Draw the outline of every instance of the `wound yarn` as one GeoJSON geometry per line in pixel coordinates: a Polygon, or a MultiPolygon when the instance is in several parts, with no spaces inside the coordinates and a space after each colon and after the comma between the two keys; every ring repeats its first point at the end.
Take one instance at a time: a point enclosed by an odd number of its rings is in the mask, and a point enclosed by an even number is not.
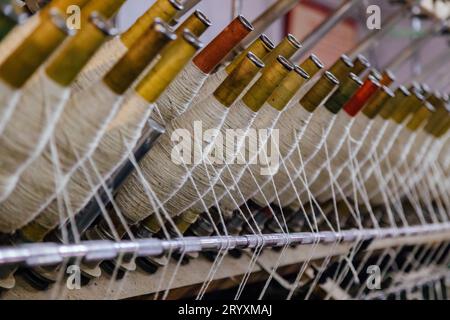
{"type": "MultiPolygon", "coordinates": [[[[256,131],[259,139],[256,151],[249,149],[249,144],[243,144],[236,156],[244,156],[251,155],[245,164],[240,164],[234,163],[228,166],[222,173],[218,182],[214,187],[214,191],[220,204],[220,207],[231,211],[242,205],[247,199],[242,199],[240,191],[241,180],[252,179],[252,177],[249,177],[248,167],[253,164],[258,164],[260,154],[270,138],[274,127],[282,112],[275,108],[266,102],[256,116],[256,118],[250,128],[256,131]],[[267,130],[267,134],[263,135],[258,134],[259,130],[267,130]]],[[[198,201],[193,207],[198,209],[201,204],[198,201]]]]}
{"type": "MultiPolygon", "coordinates": [[[[294,177],[294,183],[296,173],[302,171],[302,164],[304,168],[322,149],[322,146],[327,139],[336,119],[336,115],[329,111],[324,106],[320,106],[314,113],[305,131],[305,133],[296,148],[292,148],[291,152],[286,157],[284,160],[284,164],[273,178],[273,182],[265,185],[263,190],[267,200],[271,202],[278,198],[276,197],[282,194],[280,191],[292,185],[290,178],[294,177]],[[300,159],[299,150],[302,154],[300,159]]],[[[330,139],[340,139],[342,136],[330,136],[330,139]]]]}
{"type": "MultiPolygon", "coordinates": [[[[327,142],[328,156],[330,159],[335,157],[345,142],[350,132],[350,127],[353,120],[346,112],[340,112],[335,116],[328,119],[324,124],[329,126],[324,126],[321,130],[320,126],[316,129],[317,135],[323,135],[320,144],[319,151],[310,157],[302,151],[301,141],[300,144],[300,150],[302,153],[304,167],[297,166],[292,176],[296,190],[290,182],[286,182],[285,186],[278,190],[279,194],[280,203],[286,206],[290,205],[295,207],[299,206],[297,197],[299,196],[302,201],[306,201],[310,198],[307,191],[317,178],[322,170],[327,164],[327,153],[325,152],[324,143],[327,142]],[[305,186],[303,181],[305,176],[307,185],[305,186]]],[[[298,149],[293,153],[297,158],[297,163],[299,160],[298,149]]],[[[315,112],[322,110],[325,112],[326,108],[321,108],[315,112]]],[[[327,116],[330,117],[331,112],[327,111],[327,116]]],[[[285,163],[288,167],[289,162],[285,163]]]]}
{"type": "Polygon", "coordinates": [[[57,151],[58,164],[61,175],[57,175],[52,153],[50,146],[45,149],[24,172],[15,190],[0,207],[0,213],[6,212],[15,216],[14,223],[12,219],[8,227],[18,229],[33,220],[63,189],[72,173],[93,153],[108,124],[116,113],[122,99],[102,83],[98,83],[85,92],[73,95],[67,102],[64,110],[53,132],[55,147],[57,151]]]}
{"type": "Polygon", "coordinates": [[[120,36],[116,36],[104,43],[91,58],[81,71],[71,86],[72,88],[72,92],[75,93],[86,90],[95,83],[99,82],[128,51],[128,49],[121,40],[120,36]]]}
{"type": "Polygon", "coordinates": [[[382,162],[386,157],[388,155],[403,127],[394,121],[390,119],[388,120],[384,120],[388,123],[379,144],[376,149],[374,154],[378,160],[377,163],[370,161],[363,167],[361,171],[362,179],[364,182],[364,186],[368,194],[378,187],[379,183],[376,172],[378,164],[382,162]]]}
{"type": "MultiPolygon", "coordinates": [[[[394,175],[400,171],[404,171],[401,167],[404,162],[408,160],[408,156],[411,149],[416,142],[416,132],[411,131],[406,128],[404,128],[400,133],[395,144],[400,147],[396,148],[393,148],[390,153],[387,157],[389,161],[390,168],[384,160],[380,165],[380,170],[382,171],[384,180],[383,188],[389,188],[386,192],[390,194],[394,194],[389,183],[391,179],[394,175]]],[[[379,203],[381,195],[372,194],[374,203],[379,203]]],[[[382,188],[380,185],[380,190],[382,188]]]]}
{"type": "MultiPolygon", "coordinates": [[[[342,146],[335,158],[330,160],[330,167],[336,181],[340,186],[343,182],[343,178],[340,177],[342,172],[356,156],[364,142],[370,130],[372,122],[369,118],[362,114],[359,114],[352,123],[347,140],[342,146]]],[[[334,182],[330,180],[328,169],[323,169],[316,182],[312,187],[311,190],[318,200],[323,202],[329,199],[331,193],[330,190],[331,186],[334,182]]]]}
{"type": "MultiPolygon", "coordinates": [[[[389,123],[389,122],[381,117],[377,116],[373,121],[369,134],[367,135],[373,139],[366,139],[361,148],[356,156],[358,165],[357,172],[354,173],[357,174],[361,171],[366,171],[367,167],[374,155],[381,140],[384,136],[385,131],[389,123]]],[[[348,198],[353,192],[352,181],[348,179],[341,187],[344,193],[348,198]]],[[[349,177],[352,173],[347,173],[349,177]]]]}
{"type": "Polygon", "coordinates": [[[21,92],[20,90],[17,90],[0,80],[0,135],[1,135],[7,123],[11,117],[14,111],[14,109],[18,102],[21,92]]]}
{"type": "Polygon", "coordinates": [[[197,94],[194,98],[191,105],[195,105],[201,102],[208,97],[212,96],[214,92],[226,78],[228,74],[225,67],[221,67],[218,71],[210,75],[209,74],[208,80],[204,82],[202,86],[199,90],[197,94]]]}
{"type": "MultiPolygon", "coordinates": [[[[141,170],[146,182],[161,204],[173,197],[184,184],[188,178],[190,173],[197,164],[194,159],[201,159],[203,154],[208,154],[217,133],[212,134],[209,141],[194,139],[199,134],[203,135],[206,130],[220,128],[229,110],[213,96],[198,104],[192,107],[184,113],[182,117],[174,119],[167,127],[165,133],[161,135],[148,154],[139,163],[141,170]],[[172,135],[178,132],[191,137],[184,137],[193,140],[195,146],[189,156],[189,162],[184,159],[180,159],[175,143],[172,139],[172,135]],[[181,163],[174,162],[171,156],[176,156],[181,163]],[[195,128],[196,123],[202,125],[201,131],[195,128]]],[[[146,218],[160,208],[154,208],[148,198],[148,194],[138,174],[134,172],[124,183],[117,194],[116,202],[125,217],[133,224],[146,218]]]]}
{"type": "MultiPolygon", "coordinates": [[[[279,153],[281,164],[286,158],[286,157],[293,153],[299,143],[302,139],[314,114],[308,111],[297,103],[297,106],[286,110],[282,113],[275,126],[274,129],[279,131],[279,135],[280,139],[279,144],[279,153]]],[[[265,204],[259,190],[257,190],[258,186],[262,189],[266,184],[270,183],[273,175],[261,175],[261,166],[250,166],[257,181],[257,187],[252,180],[252,186],[250,194],[253,199],[259,196],[260,202],[265,204]]]]}
{"type": "Polygon", "coordinates": [[[209,82],[209,75],[200,70],[194,63],[190,62],[171,83],[164,92],[158,99],[156,103],[156,110],[152,115],[152,119],[161,126],[165,126],[165,125],[181,115],[189,108],[194,98],[202,87],[205,82],[209,82]]]}
{"type": "Polygon", "coordinates": [[[0,156],[0,201],[4,201],[11,193],[14,189],[22,173],[39,155],[45,147],[50,138],[54,128],[69,97],[70,91],[56,83],[46,75],[43,69],[40,69],[30,80],[21,91],[21,96],[14,109],[14,111],[6,125],[0,138],[0,148],[2,152],[0,156]]]}
{"type": "Polygon", "coordinates": [[[244,141],[245,137],[257,114],[258,113],[253,111],[241,100],[230,107],[230,109],[220,129],[219,135],[220,139],[215,141],[212,150],[223,150],[223,154],[217,156],[217,161],[209,158],[209,154],[205,154],[200,165],[197,166],[191,173],[191,179],[188,179],[185,184],[177,193],[174,197],[170,199],[165,205],[166,210],[171,214],[177,215],[189,208],[200,199],[203,198],[207,207],[214,203],[214,195],[211,191],[212,187],[217,183],[222,172],[226,166],[226,161],[233,162],[244,141]],[[226,142],[227,130],[242,130],[241,134],[236,137],[235,143],[230,144],[226,142]]]}
{"type": "MultiPolygon", "coordinates": [[[[66,205],[70,206],[73,213],[79,212],[90,201],[101,186],[103,181],[105,181],[127,160],[129,148],[136,145],[154,107],[139,95],[134,93],[128,93],[117,114],[109,125],[91,158],[95,168],[93,168],[90,161],[86,161],[83,165],[84,169],[79,167],[71,177],[65,189],[68,199],[66,205]],[[86,174],[90,176],[90,182],[86,178],[86,174]]],[[[47,229],[54,229],[60,222],[60,214],[58,208],[58,204],[55,198],[46,209],[33,221],[47,229]]]]}

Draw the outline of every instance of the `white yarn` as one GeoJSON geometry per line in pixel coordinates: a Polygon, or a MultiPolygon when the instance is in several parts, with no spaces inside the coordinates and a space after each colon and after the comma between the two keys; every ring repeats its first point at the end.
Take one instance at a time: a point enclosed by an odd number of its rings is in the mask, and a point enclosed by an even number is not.
{"type": "Polygon", "coordinates": [[[1,40],[0,45],[0,64],[4,62],[8,58],[10,54],[18,48],[22,43],[37,27],[41,23],[41,18],[39,14],[35,14],[24,22],[23,24],[19,24],[14,27],[6,36],[6,37],[1,40]]]}
{"type": "Polygon", "coordinates": [[[97,146],[106,129],[108,124],[116,115],[123,100],[123,96],[117,94],[101,81],[84,92],[72,95],[68,105],[59,122],[55,131],[56,144],[60,149],[58,154],[60,164],[64,172],[69,172],[73,170],[75,165],[79,165],[80,161],[90,156],[97,146]]]}
{"type": "MultiPolygon", "coordinates": [[[[286,167],[288,167],[291,161],[295,161],[300,166],[301,160],[298,153],[298,149],[301,142],[306,136],[301,136],[297,142],[291,145],[288,152],[283,156],[282,162],[285,166],[280,167],[280,174],[283,180],[279,187],[283,192],[290,187],[292,187],[290,178],[286,174],[286,167]],[[293,156],[295,160],[289,159],[293,156]]],[[[303,86],[300,89],[285,109],[286,110],[284,114],[288,115],[284,121],[290,121],[289,112],[294,111],[298,108],[298,101],[304,97],[320,79],[321,73],[319,72],[303,86]]],[[[325,140],[329,132],[335,119],[328,113],[323,111],[323,103],[316,109],[317,117],[318,118],[328,119],[329,123],[328,124],[324,123],[325,131],[319,132],[320,137],[322,137],[318,143],[314,153],[306,159],[302,159],[304,165],[307,163],[322,149],[321,146],[325,140]],[[324,115],[322,116],[322,111],[324,115]]],[[[262,205],[268,201],[272,201],[276,198],[280,198],[283,193],[279,189],[275,191],[273,185],[279,179],[266,179],[265,182],[261,185],[261,189],[269,189],[264,192],[265,197],[258,191],[254,197],[254,201],[262,205]]],[[[295,167],[289,166],[298,173],[294,174],[296,180],[302,171],[299,167],[295,167]]],[[[311,117],[307,123],[311,122],[315,115],[310,113],[311,117]]],[[[303,132],[309,132],[309,129],[305,128],[303,132]]],[[[295,190],[290,189],[295,195],[295,190]]],[[[330,97],[334,91],[329,94],[330,97]]],[[[327,98],[322,101],[325,102],[327,98]]]]}
{"type": "MultiPolygon", "coordinates": [[[[67,204],[72,208],[72,212],[77,213],[84,207],[95,194],[100,187],[102,182],[97,175],[99,173],[103,180],[107,179],[126,161],[128,154],[129,146],[135,146],[140,138],[143,129],[153,109],[153,105],[149,105],[149,103],[139,95],[134,92],[126,96],[122,104],[118,113],[109,125],[105,134],[100,141],[97,148],[91,157],[96,167],[95,172],[88,160],[84,165],[85,169],[79,168],[72,176],[65,189],[69,198],[67,204]],[[89,183],[85,176],[86,172],[91,175],[89,183]]],[[[48,229],[52,229],[60,223],[60,213],[58,209],[57,201],[53,199],[52,203],[33,221],[48,229]]]]}
{"type": "Polygon", "coordinates": [[[441,138],[439,139],[433,136],[428,135],[426,142],[422,146],[418,152],[416,158],[412,162],[411,171],[416,174],[412,175],[409,173],[401,174],[400,181],[405,181],[409,178],[413,184],[418,182],[428,170],[431,164],[436,161],[440,150],[441,150],[444,142],[441,138]],[[425,146],[428,145],[428,147],[425,146]]]}
{"type": "MultiPolygon", "coordinates": [[[[419,154],[408,162],[409,170],[402,170],[402,173],[398,174],[398,180],[396,180],[397,188],[387,192],[392,192],[397,191],[400,197],[404,195],[410,188],[418,183],[423,176],[423,173],[428,171],[429,165],[428,160],[434,159],[436,148],[440,148],[438,141],[429,136],[423,144],[429,146],[425,149],[428,151],[424,154],[419,154]],[[419,160],[418,159],[422,160],[422,164],[418,167],[414,166],[412,163],[419,160]]],[[[376,204],[383,203],[383,198],[381,192],[381,187],[377,190],[372,190],[370,196],[372,202],[376,204]]],[[[392,187],[388,185],[385,187],[389,188],[392,187]]]]}
{"type": "MultiPolygon", "coordinates": [[[[275,129],[279,130],[279,135],[280,139],[279,143],[280,163],[283,163],[296,149],[298,144],[302,139],[314,114],[310,112],[297,103],[297,106],[284,111],[281,115],[274,128],[275,129]]],[[[260,175],[261,166],[257,165],[255,166],[249,166],[257,181],[257,185],[256,187],[254,181],[250,181],[249,188],[248,190],[246,185],[242,190],[249,194],[255,201],[259,201],[255,197],[259,197],[260,204],[266,204],[258,189],[258,185],[262,190],[265,185],[271,182],[272,176],[268,175],[260,175]]]]}
{"type": "Polygon", "coordinates": [[[42,151],[50,138],[53,130],[69,97],[70,91],[56,83],[46,75],[44,70],[40,69],[30,80],[22,90],[21,96],[10,119],[4,129],[3,133],[0,137],[0,148],[2,151],[0,158],[0,201],[5,200],[14,188],[23,172],[32,161],[36,159],[42,151]]]}
{"type": "MultiPolygon", "coordinates": [[[[341,174],[347,166],[351,166],[351,161],[353,161],[364,142],[370,130],[372,123],[371,119],[363,114],[361,114],[355,118],[350,128],[350,133],[348,137],[350,141],[347,140],[339,151],[336,157],[332,158],[330,162],[331,171],[336,179],[338,184],[341,185],[345,182],[344,178],[341,178],[341,174]]],[[[330,198],[330,190],[332,182],[329,176],[328,168],[323,170],[316,181],[316,183],[311,186],[312,193],[316,196],[319,201],[324,202],[330,198]]]]}
{"type": "MultiPolygon", "coordinates": [[[[399,176],[398,187],[403,183],[408,183],[407,186],[411,184],[416,184],[423,176],[428,170],[430,165],[436,160],[440,150],[442,146],[443,141],[432,136],[428,134],[427,135],[423,130],[419,131],[420,135],[425,135],[426,137],[424,142],[420,144],[416,144],[416,141],[421,140],[416,138],[412,149],[414,153],[409,152],[410,157],[405,160],[408,162],[411,172],[406,171],[406,170],[400,166],[398,176],[399,176]]],[[[404,189],[397,190],[401,196],[404,194],[404,189]]]]}
{"type": "MultiPolygon", "coordinates": [[[[175,130],[179,129],[191,135],[188,139],[192,139],[199,134],[203,135],[204,132],[209,129],[219,128],[223,123],[229,109],[220,103],[216,98],[212,96],[199,104],[192,107],[185,112],[183,116],[175,119],[169,124],[165,133],[161,135],[157,142],[150,151],[140,162],[141,171],[149,187],[155,194],[159,201],[163,204],[176,193],[184,184],[189,176],[189,173],[197,166],[195,161],[183,164],[178,164],[172,160],[172,153],[176,154],[176,143],[172,140],[172,136],[175,130]],[[194,133],[194,124],[195,120],[202,124],[202,131],[194,133]]],[[[131,223],[136,223],[147,217],[158,208],[153,208],[149,201],[143,185],[137,173],[133,173],[125,182],[118,193],[116,201],[125,217],[127,217],[131,223]]],[[[208,154],[214,140],[217,135],[217,131],[209,141],[193,141],[196,146],[188,156],[193,157],[190,159],[201,159],[203,154],[208,154]]]]}
{"type": "Polygon", "coordinates": [[[17,187],[8,199],[0,207],[0,215],[10,214],[15,216],[14,223],[10,222],[8,227],[17,229],[25,225],[38,215],[41,210],[45,208],[64,187],[71,175],[94,151],[108,124],[116,113],[122,99],[101,82],[82,93],[72,95],[68,102],[54,131],[54,144],[57,150],[58,164],[62,176],[56,176],[56,170],[50,146],[45,149],[41,156],[36,159],[24,172],[17,187]]]}
{"type": "Polygon", "coordinates": [[[300,206],[298,196],[300,197],[300,201],[304,202],[308,200],[309,196],[307,191],[316,180],[321,172],[327,165],[328,161],[324,146],[324,142],[327,142],[328,154],[329,159],[336,157],[343,144],[346,142],[347,138],[350,133],[350,128],[355,118],[350,117],[346,112],[342,111],[337,114],[329,130],[328,134],[324,135],[321,143],[320,151],[311,158],[305,157],[304,162],[304,168],[298,167],[292,177],[298,192],[289,183],[279,191],[279,198],[281,203],[286,206],[291,205],[295,207],[300,206]],[[308,186],[305,186],[301,180],[306,176],[308,186]],[[305,163],[305,159],[308,159],[307,163],[305,163]]]}
{"type": "Polygon", "coordinates": [[[16,90],[4,82],[0,80],[0,135],[2,134],[3,130],[13,113],[15,107],[19,99],[20,95],[20,90],[16,90]]]}
{"type": "MultiPolygon", "coordinates": [[[[368,137],[373,137],[373,139],[366,139],[365,143],[362,146],[357,155],[358,169],[357,167],[358,172],[360,171],[365,172],[369,168],[366,166],[370,165],[370,161],[373,157],[381,140],[384,136],[385,130],[390,123],[380,116],[377,116],[373,121],[368,137]]],[[[344,194],[348,197],[350,197],[350,195],[353,191],[352,184],[352,180],[346,180],[348,181],[341,186],[344,194]]],[[[348,173],[349,176],[352,173],[348,173]]]]}
{"type": "Polygon", "coordinates": [[[207,81],[205,81],[195,97],[192,102],[192,105],[196,105],[203,101],[205,99],[211,96],[214,92],[219,86],[226,78],[228,75],[224,66],[217,71],[217,72],[212,74],[208,77],[207,81]]]}
{"type": "Polygon", "coordinates": [[[160,125],[164,126],[185,112],[190,105],[204,83],[209,82],[208,78],[208,74],[206,74],[197,67],[194,63],[190,62],[172,82],[158,99],[156,103],[156,109],[151,118],[160,125]]]}
{"type": "Polygon", "coordinates": [[[438,160],[437,160],[440,166],[444,171],[445,174],[446,169],[449,168],[450,164],[450,142],[449,144],[450,131],[448,132],[447,132],[446,136],[441,139],[445,139],[445,143],[438,157],[438,160]]]}
{"type": "MultiPolygon", "coordinates": [[[[410,180],[410,183],[414,184],[421,178],[421,172],[425,172],[428,168],[429,161],[427,159],[435,160],[436,148],[439,148],[439,141],[421,129],[414,137],[414,143],[409,151],[400,147],[402,153],[406,153],[406,158],[405,160],[408,164],[409,171],[405,169],[405,167],[399,167],[399,171],[396,178],[398,177],[397,185],[400,186],[410,180]]],[[[382,195],[380,193],[381,189],[375,190],[371,189],[369,195],[373,200],[374,203],[383,203],[382,195]]],[[[384,177],[386,177],[386,183],[389,182],[389,177],[388,173],[391,173],[384,162],[381,168],[384,177]]],[[[404,192],[404,190],[400,188],[398,191],[401,196],[404,192]]],[[[401,146],[401,141],[395,145],[401,146]]],[[[411,134],[409,129],[406,134],[411,134]]],[[[387,185],[388,189],[391,186],[387,185]]],[[[405,132],[408,129],[404,129],[405,132]]]]}
{"type": "Polygon", "coordinates": [[[400,163],[399,162],[406,160],[406,156],[415,143],[416,133],[412,131],[405,127],[400,133],[395,143],[398,147],[392,149],[388,156],[389,161],[393,169],[397,168],[400,163]]]}
{"type": "MultiPolygon", "coordinates": [[[[215,200],[214,195],[211,191],[213,186],[217,183],[221,174],[226,166],[226,161],[233,162],[242,146],[247,133],[255,118],[257,113],[248,108],[244,102],[240,100],[233,105],[227,115],[223,124],[220,128],[220,132],[219,136],[223,138],[215,141],[212,150],[216,148],[223,151],[223,155],[219,155],[222,159],[222,163],[218,163],[207,159],[208,153],[203,157],[202,163],[191,172],[192,179],[188,179],[182,188],[178,191],[176,195],[167,201],[165,205],[166,210],[171,214],[176,215],[186,210],[194,204],[200,199],[204,199],[207,207],[213,206],[215,200]],[[242,135],[238,135],[234,145],[226,144],[226,130],[242,130],[242,135]]],[[[201,212],[205,210],[199,201],[199,205],[195,208],[201,212]]]]}
{"type": "Polygon", "coordinates": [[[72,85],[72,91],[76,93],[87,89],[94,84],[100,81],[112,68],[128,51],[128,49],[121,40],[120,36],[117,36],[103,44],[91,58],[81,71],[72,85]]]}
{"type": "MultiPolygon", "coordinates": [[[[240,191],[241,181],[244,184],[246,180],[252,179],[248,170],[253,163],[257,163],[259,156],[271,135],[272,131],[282,112],[274,108],[266,102],[256,116],[251,128],[257,131],[260,130],[267,130],[267,135],[259,136],[258,147],[255,153],[252,154],[248,144],[244,144],[238,153],[238,155],[252,155],[245,164],[234,164],[230,165],[222,173],[220,179],[214,188],[217,198],[220,202],[220,207],[226,210],[232,210],[236,209],[236,203],[238,204],[237,207],[241,206],[247,199],[242,199],[240,191]]],[[[199,206],[198,202],[195,206],[199,206]]]]}
{"type": "Polygon", "coordinates": [[[421,162],[416,160],[416,167],[419,171],[419,173],[416,177],[416,180],[420,180],[422,177],[428,170],[431,165],[437,161],[438,161],[440,150],[442,150],[447,141],[441,137],[439,138],[433,137],[433,142],[430,147],[423,155],[423,161],[421,162]],[[422,163],[424,164],[422,167],[422,163]]]}
{"type": "MultiPolygon", "coordinates": [[[[269,202],[273,201],[287,188],[292,188],[291,179],[302,188],[303,184],[299,181],[295,181],[299,177],[298,173],[302,171],[302,163],[304,168],[322,149],[323,143],[327,140],[328,134],[332,128],[334,122],[337,118],[336,115],[329,111],[326,107],[320,106],[314,113],[310,121],[309,122],[304,135],[302,139],[296,147],[285,159],[285,166],[282,166],[273,178],[273,182],[265,185],[263,191],[269,202]],[[301,158],[299,154],[299,148],[301,153],[301,158]]],[[[331,138],[340,139],[340,136],[329,137],[331,138]]],[[[295,189],[291,191],[295,193],[295,189]]]]}
{"type": "MultiPolygon", "coordinates": [[[[408,161],[408,156],[411,150],[415,144],[417,137],[417,133],[411,131],[407,128],[404,128],[400,133],[397,140],[395,144],[399,147],[397,148],[393,148],[388,156],[389,167],[385,161],[381,164],[381,168],[386,185],[385,187],[390,188],[389,182],[394,176],[398,171],[402,171],[402,164],[406,161],[408,161]]],[[[393,190],[387,192],[390,194],[393,194],[393,190]]]]}
{"type": "MultiPolygon", "coordinates": [[[[413,169],[425,165],[424,160],[426,157],[432,158],[435,156],[434,152],[430,152],[431,150],[434,151],[436,147],[440,142],[441,140],[436,138],[436,137],[422,131],[419,135],[425,135],[426,137],[424,142],[420,144],[414,144],[412,151],[411,156],[408,160],[411,164],[413,169]]],[[[419,141],[423,138],[419,138],[417,140],[419,141]]]]}
{"type": "Polygon", "coordinates": [[[450,179],[450,132],[446,132],[448,133],[441,138],[443,141],[443,145],[437,157],[436,162],[432,168],[440,171],[434,177],[433,184],[438,187],[440,197],[444,199],[448,199],[448,189],[447,187],[450,179]]]}
{"type": "Polygon", "coordinates": [[[377,166],[383,161],[390,152],[393,146],[403,127],[394,121],[389,119],[385,130],[382,139],[380,139],[380,142],[375,151],[377,156],[377,162],[369,161],[365,167],[361,171],[362,179],[364,182],[364,186],[368,194],[372,193],[379,186],[379,182],[375,170],[377,170],[377,166]]]}

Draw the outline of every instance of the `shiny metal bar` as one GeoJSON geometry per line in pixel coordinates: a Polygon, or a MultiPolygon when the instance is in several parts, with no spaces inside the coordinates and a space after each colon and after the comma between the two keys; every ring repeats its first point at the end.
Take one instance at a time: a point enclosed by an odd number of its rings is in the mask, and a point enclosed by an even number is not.
{"type": "Polygon", "coordinates": [[[296,6],[299,2],[299,0],[277,0],[277,1],[253,21],[254,31],[247,36],[242,43],[242,47],[246,47],[251,43],[273,23],[277,20],[282,17],[296,6]]]}
{"type": "Polygon", "coordinates": [[[441,233],[446,240],[450,239],[450,223],[444,223],[398,228],[374,229],[356,229],[333,232],[326,231],[315,233],[270,234],[234,236],[190,237],[162,240],[157,238],[115,242],[109,241],[86,241],[76,244],[65,245],[53,243],[44,243],[24,244],[13,247],[5,247],[0,249],[0,265],[24,263],[31,266],[55,264],[60,263],[69,258],[77,257],[92,261],[111,259],[123,254],[133,254],[137,256],[158,256],[165,252],[198,252],[206,250],[224,250],[263,247],[280,247],[291,244],[305,245],[315,243],[329,244],[370,240],[388,240],[395,244],[395,239],[420,236],[426,236],[441,233]]]}
{"type": "Polygon", "coordinates": [[[310,50],[331,30],[348,15],[349,12],[354,8],[356,4],[360,3],[360,0],[344,0],[338,8],[328,17],[302,41],[303,47],[292,59],[296,62],[298,60],[310,50]]]}
{"type": "Polygon", "coordinates": [[[243,1],[244,0],[232,0],[231,16],[231,20],[232,20],[238,16],[242,13],[243,1]]]}
{"type": "Polygon", "coordinates": [[[192,9],[199,3],[203,0],[184,0],[182,1],[178,1],[183,5],[183,9],[178,12],[175,16],[173,20],[177,22],[178,21],[179,21],[182,16],[183,16],[192,9]]]}
{"type": "MultiPolygon", "coordinates": [[[[431,77],[438,73],[439,69],[446,65],[446,64],[450,58],[450,52],[449,48],[446,48],[443,52],[423,67],[423,71],[419,74],[414,77],[411,82],[415,81],[416,82],[420,83],[424,82],[431,77]]],[[[448,74],[447,71],[446,74],[448,74]]]]}
{"type": "Polygon", "coordinates": [[[415,39],[408,45],[392,58],[389,62],[384,65],[383,69],[387,69],[391,70],[395,72],[409,59],[421,48],[429,41],[431,40],[436,31],[434,27],[429,27],[421,37],[415,39]]]}

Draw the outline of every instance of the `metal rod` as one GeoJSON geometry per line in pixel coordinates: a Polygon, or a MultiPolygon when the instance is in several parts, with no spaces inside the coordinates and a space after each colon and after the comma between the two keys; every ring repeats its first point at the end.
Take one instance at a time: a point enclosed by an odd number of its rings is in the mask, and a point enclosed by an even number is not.
{"type": "Polygon", "coordinates": [[[241,0],[232,0],[231,16],[231,20],[232,20],[238,16],[242,13],[243,1],[241,0]]]}
{"type": "Polygon", "coordinates": [[[292,9],[299,3],[299,0],[278,0],[252,22],[254,27],[254,31],[247,36],[242,43],[243,47],[247,47],[251,43],[273,23],[277,20],[282,17],[292,9]]]}
{"type": "Polygon", "coordinates": [[[436,29],[432,26],[426,30],[424,34],[420,37],[415,39],[408,45],[404,48],[397,54],[387,63],[385,65],[383,69],[388,69],[393,71],[397,71],[403,64],[405,62],[414,55],[414,53],[422,47],[429,41],[430,41],[436,29]]]}
{"type": "Polygon", "coordinates": [[[298,60],[310,50],[331,30],[341,21],[343,20],[354,7],[358,3],[360,3],[360,0],[345,0],[335,11],[333,14],[328,17],[316,28],[307,36],[302,40],[303,48],[292,58],[295,62],[298,60]]]}
{"type": "Polygon", "coordinates": [[[179,21],[179,19],[183,16],[189,11],[202,1],[203,0],[185,0],[183,1],[179,1],[182,3],[183,7],[182,11],[181,9],[176,15],[175,14],[174,21],[179,21]]]}
{"type": "Polygon", "coordinates": [[[436,88],[441,91],[445,91],[449,89],[448,88],[450,80],[450,73],[446,72],[447,73],[443,73],[438,79],[436,83],[436,88]]]}
{"type": "MultiPolygon", "coordinates": [[[[141,139],[138,143],[134,153],[135,160],[139,162],[142,158],[152,147],[157,139],[164,131],[164,129],[152,120],[149,120],[141,139]]],[[[75,230],[81,235],[90,227],[101,213],[101,207],[96,197],[93,197],[86,206],[86,207],[77,214],[75,218],[75,230]]],[[[132,162],[128,160],[127,162],[123,164],[107,183],[108,187],[112,191],[113,195],[129,175],[133,172],[134,168],[132,162]]],[[[100,188],[97,193],[101,201],[104,206],[108,205],[110,201],[108,194],[103,188],[100,188]]],[[[60,228],[60,229],[64,228],[68,233],[69,241],[74,242],[76,238],[72,233],[73,227],[68,223],[60,228]]]]}
{"type": "Polygon", "coordinates": [[[429,77],[433,76],[436,71],[444,65],[446,64],[447,60],[449,60],[450,58],[450,52],[449,48],[446,48],[442,53],[431,61],[426,65],[424,67],[422,73],[418,74],[411,80],[419,83],[423,82],[429,78],[429,77]]]}
{"type": "Polygon", "coordinates": [[[116,242],[108,241],[86,241],[76,244],[65,245],[53,243],[45,243],[25,244],[0,249],[0,264],[15,264],[24,263],[29,266],[56,264],[63,262],[65,259],[77,257],[92,261],[112,259],[122,254],[132,254],[138,256],[158,256],[169,251],[178,252],[187,252],[213,251],[262,247],[280,247],[291,244],[304,245],[319,243],[325,244],[340,243],[349,243],[358,241],[402,238],[402,237],[425,236],[445,231],[445,237],[450,239],[450,223],[443,223],[400,228],[370,229],[355,229],[338,232],[325,231],[316,233],[267,234],[257,235],[202,237],[189,237],[164,240],[155,238],[116,242]]]}

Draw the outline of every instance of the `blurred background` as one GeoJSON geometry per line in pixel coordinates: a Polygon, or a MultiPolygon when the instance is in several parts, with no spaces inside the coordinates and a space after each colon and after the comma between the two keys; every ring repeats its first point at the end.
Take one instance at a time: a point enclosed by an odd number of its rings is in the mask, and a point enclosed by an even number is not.
{"type": "MultiPolygon", "coordinates": [[[[368,32],[366,21],[368,16],[366,12],[368,5],[378,5],[381,9],[382,20],[389,16],[396,8],[396,3],[402,1],[376,0],[361,0],[359,5],[354,8],[348,19],[341,23],[312,50],[329,66],[334,61],[368,32]]],[[[291,13],[276,21],[265,33],[275,42],[279,41],[286,33],[291,32],[301,40],[341,4],[340,0],[299,0],[299,4],[291,13]]],[[[236,13],[242,14],[251,21],[278,0],[203,0],[195,7],[205,13],[213,23],[211,27],[202,38],[206,43],[213,38],[221,29],[225,27],[236,13]]],[[[411,40],[420,35],[421,29],[427,25],[427,21],[407,17],[384,38],[379,45],[368,53],[371,62],[375,65],[382,66],[409,44],[411,40]]],[[[395,72],[401,83],[410,78],[415,74],[421,74],[423,65],[438,58],[442,59],[443,52],[447,51],[450,58],[448,37],[436,37],[415,53],[411,59],[395,72]]],[[[118,19],[118,25],[122,31],[130,26],[155,0],[129,0],[122,9],[118,19]]],[[[427,8],[432,10],[443,19],[449,16],[450,1],[443,1],[424,0],[420,3],[427,8]]],[[[438,88],[439,74],[428,79],[428,84],[438,88]]],[[[448,68],[447,60],[442,61],[443,65],[440,69],[443,74],[448,68]]]]}

